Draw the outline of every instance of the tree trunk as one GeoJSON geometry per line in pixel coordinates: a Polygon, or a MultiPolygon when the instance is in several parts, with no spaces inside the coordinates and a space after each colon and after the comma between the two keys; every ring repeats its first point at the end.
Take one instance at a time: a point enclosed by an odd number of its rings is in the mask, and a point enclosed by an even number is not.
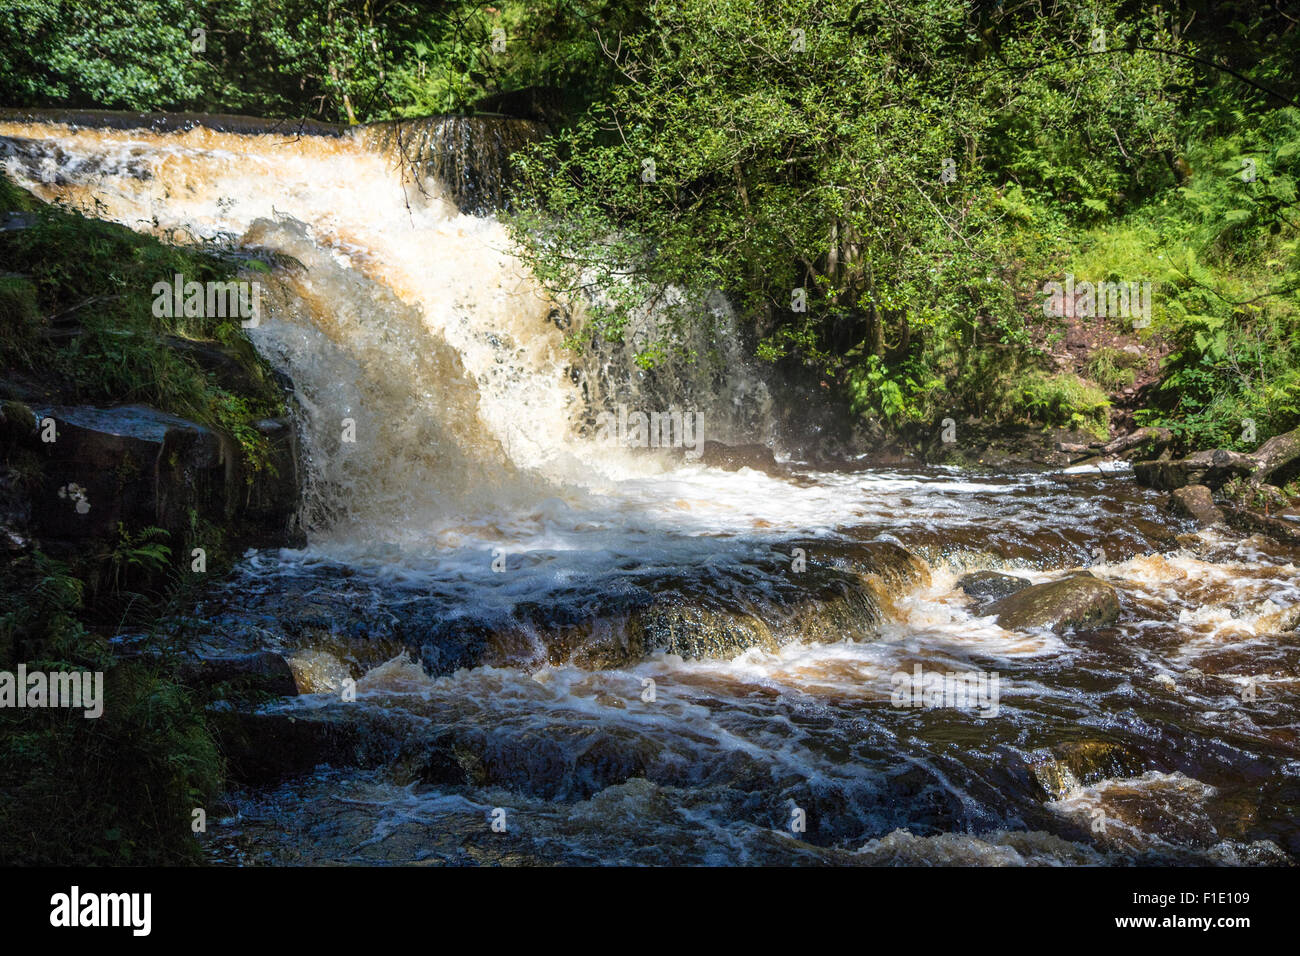
{"type": "Polygon", "coordinates": [[[1250,477],[1251,484],[1260,485],[1285,466],[1300,457],[1300,427],[1289,432],[1273,437],[1264,443],[1248,457],[1257,463],[1250,477]]]}
{"type": "Polygon", "coordinates": [[[883,358],[885,353],[884,323],[882,314],[875,305],[870,305],[868,312],[868,342],[870,354],[883,358]]]}

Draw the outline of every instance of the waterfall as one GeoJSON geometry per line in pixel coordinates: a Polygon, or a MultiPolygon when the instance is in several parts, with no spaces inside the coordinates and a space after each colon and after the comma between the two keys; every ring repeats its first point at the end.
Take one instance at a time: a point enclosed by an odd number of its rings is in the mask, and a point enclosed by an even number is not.
{"type": "Polygon", "coordinates": [[[532,120],[493,116],[444,116],[382,122],[359,128],[354,134],[364,147],[407,165],[420,177],[432,179],[462,212],[486,215],[506,205],[511,178],[510,155],[542,137],[547,127],[532,120]]]}
{"type": "Polygon", "coordinates": [[[213,243],[266,255],[278,264],[270,276],[249,274],[267,286],[267,317],[248,336],[295,384],[306,466],[304,524],[316,537],[369,535],[402,542],[430,523],[556,496],[572,505],[605,480],[665,471],[670,459],[605,446],[591,432],[594,418],[620,404],[648,412],[690,411],[702,417],[706,438],[733,441],[759,438],[771,399],[738,350],[735,320],[721,295],[645,308],[625,343],[599,343],[585,356],[568,349],[552,303],[515,254],[506,228],[485,209],[501,202],[508,182],[508,154],[540,135],[539,124],[497,117],[450,117],[383,123],[350,131],[236,118],[77,113],[9,113],[0,117],[0,159],[9,175],[34,194],[175,242],[213,243]],[[671,333],[698,361],[671,360],[649,375],[635,364],[634,346],[671,328],[698,330],[671,333]],[[672,309],[693,308],[709,320],[696,325],[673,322],[672,309]]]}

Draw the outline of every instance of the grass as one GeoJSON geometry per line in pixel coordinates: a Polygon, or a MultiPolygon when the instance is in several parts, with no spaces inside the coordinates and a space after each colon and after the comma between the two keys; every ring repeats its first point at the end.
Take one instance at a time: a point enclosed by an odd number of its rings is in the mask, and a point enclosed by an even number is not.
{"type": "Polygon", "coordinates": [[[265,439],[252,427],[256,420],[281,413],[283,403],[270,369],[243,335],[237,318],[153,316],[154,284],[180,273],[189,281],[230,281],[242,264],[218,251],[170,246],[117,225],[87,218],[76,212],[43,206],[31,207],[31,198],[0,176],[0,211],[29,208],[35,222],[28,228],[0,234],[0,251],[9,272],[0,277],[0,369],[8,375],[26,375],[57,384],[61,401],[84,403],[144,403],[221,431],[238,443],[253,470],[266,467],[270,454],[265,439]],[[237,396],[221,388],[191,358],[168,344],[169,337],[212,343],[237,359],[249,372],[256,390],[237,396]]]}
{"type": "Polygon", "coordinates": [[[1135,382],[1137,374],[1136,368],[1146,363],[1142,356],[1104,346],[1091,354],[1085,367],[1086,376],[1108,393],[1113,393],[1131,385],[1135,382]]]}

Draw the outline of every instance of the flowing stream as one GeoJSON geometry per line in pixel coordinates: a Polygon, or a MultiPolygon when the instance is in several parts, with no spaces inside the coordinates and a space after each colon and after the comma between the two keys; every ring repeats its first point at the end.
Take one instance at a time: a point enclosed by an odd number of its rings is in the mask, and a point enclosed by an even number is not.
{"type": "Polygon", "coordinates": [[[515,255],[506,231],[482,205],[500,195],[501,156],[528,137],[508,121],[439,119],[335,135],[193,125],[137,130],[11,116],[0,121],[0,159],[9,175],[41,197],[178,242],[215,243],[269,257],[260,323],[248,336],[291,379],[303,454],[303,548],[255,551],[195,609],[191,637],[219,651],[273,650],[289,659],[301,694],[266,706],[258,717],[284,729],[264,780],[235,790],[206,847],[214,863],[523,863],[1282,864],[1300,858],[1300,725],[1296,722],[1300,637],[1280,624],[1300,598],[1295,553],[1267,540],[1193,529],[1166,513],[1163,495],[1137,487],[1122,466],[1012,476],[848,465],[828,472],[784,453],[778,467],[721,470],[689,452],[619,447],[594,428],[599,413],[626,409],[694,416],[704,438],[731,443],[773,441],[776,394],[744,356],[725,300],[678,301],[697,318],[682,332],[662,305],[644,310],[626,343],[574,353],[564,339],[585,317],[559,314],[515,255]],[[962,572],[998,568],[1041,582],[1081,567],[1117,587],[1122,610],[1117,624],[1080,632],[1005,631],[955,584],[962,572]],[[977,706],[898,707],[897,676],[979,673],[998,693],[977,706]],[[639,334],[673,334],[699,358],[646,374],[630,358],[639,334]]]}

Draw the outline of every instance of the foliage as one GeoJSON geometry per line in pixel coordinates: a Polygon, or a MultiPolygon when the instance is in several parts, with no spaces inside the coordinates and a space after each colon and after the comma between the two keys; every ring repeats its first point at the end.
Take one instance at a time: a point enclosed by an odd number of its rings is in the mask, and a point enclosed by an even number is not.
{"type": "MultiPolygon", "coordinates": [[[[987,21],[963,3],[935,1],[899,9],[887,3],[821,4],[795,0],[766,4],[682,0],[650,4],[648,29],[623,40],[618,62],[622,81],[584,117],[521,161],[527,197],[512,220],[514,233],[543,282],[576,305],[587,299],[596,325],[616,337],[632,306],[674,288],[723,290],[763,333],[757,354],[772,361],[788,357],[819,365],[826,376],[845,382],[854,407],[898,421],[927,414],[945,383],[959,393],[978,388],[972,369],[986,364],[977,353],[1026,341],[1013,286],[1017,268],[1006,256],[1034,229],[1055,224],[1062,211],[1039,213],[1036,205],[1077,195],[1078,210],[1109,188],[1135,181],[1162,146],[1147,134],[1168,121],[1172,105],[1162,91],[1180,75],[1167,57],[1144,53],[1054,61],[1086,48],[1091,23],[1070,12],[1017,24],[994,49],[977,37],[987,21]],[[1029,128],[1084,128],[1086,137],[1058,145],[1062,156],[1076,155],[1125,122],[1139,130],[1130,151],[1143,165],[1092,183],[1085,169],[1070,179],[987,167],[997,149],[1022,157],[1042,152],[1029,128]],[[1081,84],[1090,90],[1082,99],[1063,92],[1081,84]]],[[[1114,35],[1177,45],[1155,22],[1118,22],[1114,8],[1104,8],[1114,35]]]]}
{"type": "Polygon", "coordinates": [[[117,662],[106,642],[86,629],[78,619],[85,585],[64,566],[38,550],[0,560],[0,588],[6,596],[6,612],[0,616],[0,669],[12,672],[21,660],[29,669],[102,671],[104,715],[86,720],[82,711],[62,708],[0,709],[0,861],[6,865],[169,864],[196,861],[198,852],[189,827],[191,808],[205,805],[217,792],[222,769],[220,756],[198,709],[182,688],[142,662],[117,662]]]}
{"type": "Polygon", "coordinates": [[[83,402],[145,403],[225,432],[238,441],[253,471],[268,467],[270,447],[252,425],[256,420],[277,414],[283,404],[269,369],[240,331],[237,318],[153,316],[153,286],[158,279],[179,273],[197,282],[230,280],[235,267],[230,261],[198,250],[165,245],[153,238],[67,210],[47,207],[36,210],[30,228],[0,234],[0,250],[16,275],[0,279],[0,315],[6,319],[0,338],[0,369],[38,374],[59,383],[68,399],[83,402]],[[217,342],[236,353],[259,387],[254,394],[236,397],[218,386],[168,338],[217,342]]]}
{"type": "Polygon", "coordinates": [[[526,87],[552,89],[572,109],[578,109],[608,82],[611,71],[596,32],[613,39],[636,22],[641,7],[626,0],[405,0],[144,0],[100,0],[92,5],[61,0],[0,0],[0,103],[27,106],[61,106],[143,110],[197,110],[277,116],[310,116],[347,123],[462,110],[489,96],[526,87]],[[203,30],[202,49],[196,49],[195,29],[203,30]]]}
{"type": "Polygon", "coordinates": [[[1143,357],[1104,346],[1089,357],[1086,367],[1088,377],[1099,385],[1105,392],[1113,392],[1134,384],[1136,377],[1135,366],[1143,361],[1143,357]]]}
{"type": "MultiPolygon", "coordinates": [[[[174,545],[164,529],[119,527],[118,541],[104,554],[77,554],[65,565],[36,550],[0,556],[0,592],[6,596],[0,620],[0,669],[88,670],[104,672],[105,715],[88,721],[79,710],[0,710],[0,862],[30,864],[168,864],[198,861],[199,852],[189,825],[192,808],[207,805],[219,789],[223,764],[198,702],[166,673],[160,656],[120,661],[94,622],[147,622],[192,576],[176,575],[174,545]]],[[[234,435],[255,468],[266,445],[250,423],[281,408],[277,389],[232,320],[155,318],[152,309],[154,281],[177,272],[203,280],[227,280],[234,265],[200,251],[169,247],[130,230],[27,202],[26,195],[0,176],[0,196],[6,208],[23,208],[34,217],[29,228],[0,234],[0,249],[12,273],[0,280],[0,366],[5,374],[35,380],[75,402],[147,402],[234,435]],[[182,351],[169,344],[169,336],[223,341],[241,353],[254,393],[235,396],[217,386],[182,351]]],[[[193,518],[183,553],[201,536],[215,570],[224,533],[193,518]]],[[[5,478],[23,483],[41,466],[9,448],[5,478]]]]}
{"type": "Polygon", "coordinates": [[[61,0],[4,0],[0,5],[0,101],[10,105],[60,104],[142,110],[187,104],[201,95],[203,74],[193,56],[187,28],[194,22],[190,4],[184,0],[137,0],[88,4],[61,0]]]}

